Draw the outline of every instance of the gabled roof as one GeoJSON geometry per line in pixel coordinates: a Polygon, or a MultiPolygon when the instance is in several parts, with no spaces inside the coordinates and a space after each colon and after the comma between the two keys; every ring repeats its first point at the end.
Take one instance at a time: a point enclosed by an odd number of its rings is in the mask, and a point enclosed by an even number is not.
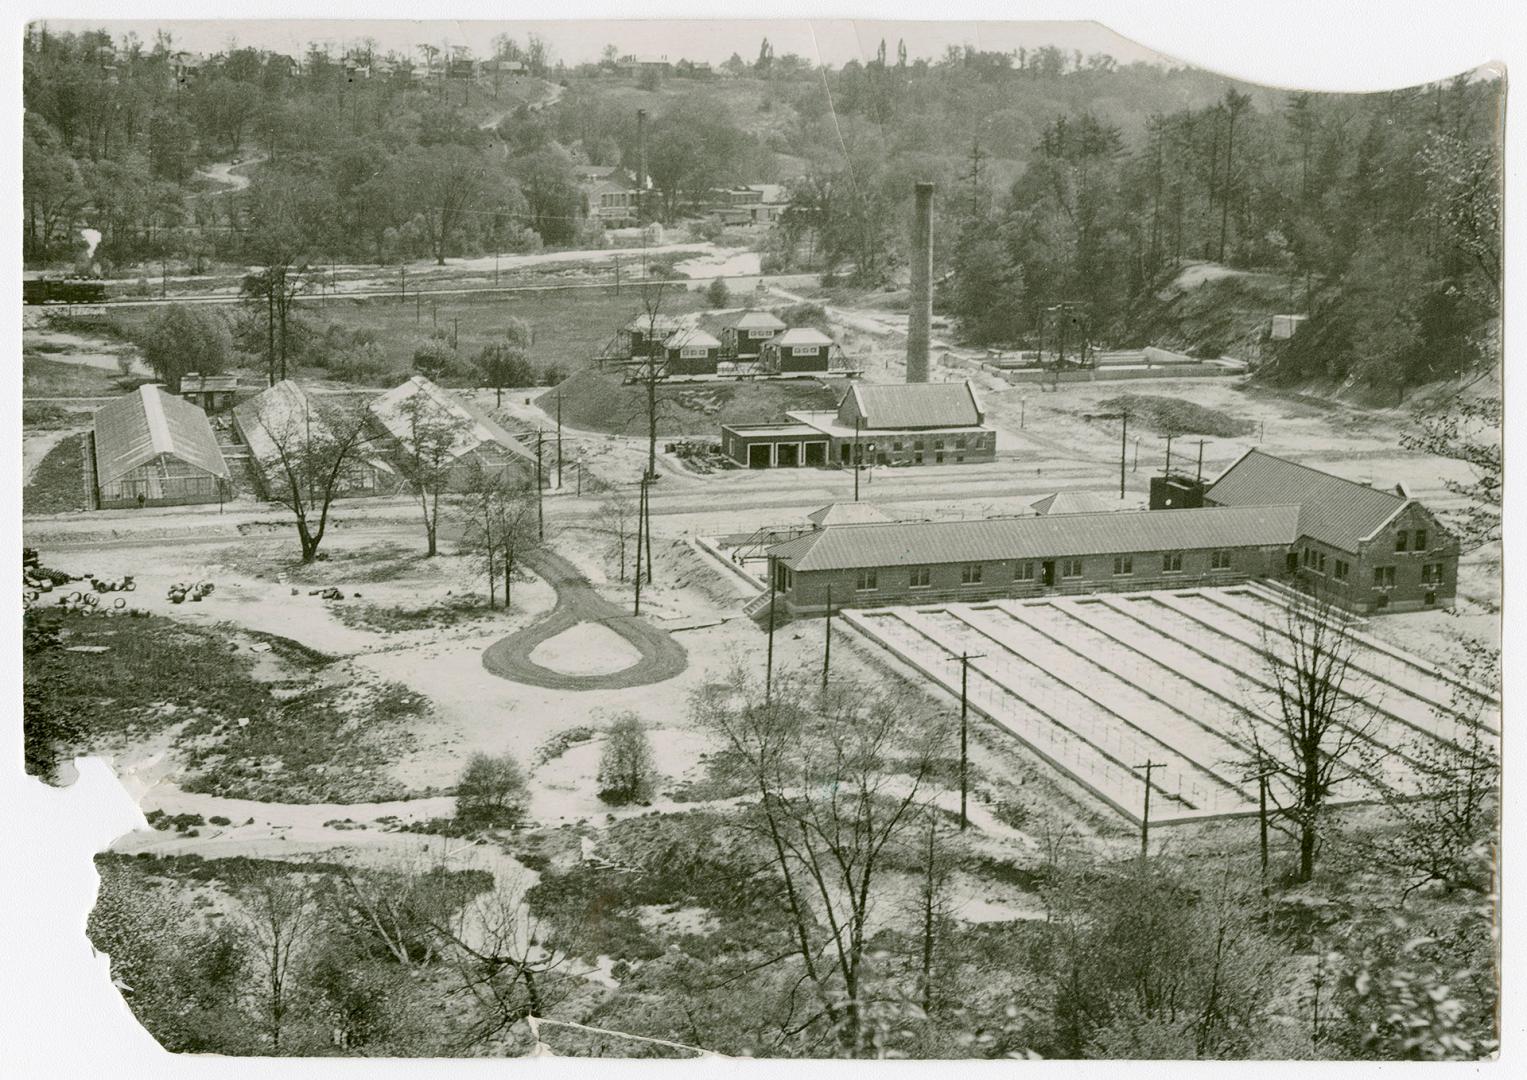
{"type": "Polygon", "coordinates": [[[1029,504],[1029,508],[1039,515],[1104,512],[1111,509],[1097,493],[1086,491],[1061,491],[1046,495],[1029,504]]]}
{"type": "Polygon", "coordinates": [[[1291,545],[1298,537],[1299,506],[1224,507],[885,524],[844,525],[821,529],[769,549],[768,553],[798,571],[835,570],[944,563],[1089,556],[1195,549],[1291,545]]]}
{"type": "Polygon", "coordinates": [[[406,448],[410,440],[411,424],[403,403],[421,394],[431,402],[431,414],[448,418],[457,426],[449,455],[455,459],[486,444],[494,444],[523,459],[533,460],[533,455],[519,440],[482,412],[447,392],[426,378],[416,375],[371,403],[369,409],[387,431],[406,448]]]}
{"type": "Polygon", "coordinates": [[[707,349],[721,347],[721,342],[712,335],[697,327],[684,327],[675,331],[664,340],[664,348],[699,347],[707,349]]]}
{"type": "Polygon", "coordinates": [[[203,392],[236,390],[238,386],[238,375],[202,375],[195,373],[187,373],[181,377],[179,385],[181,394],[203,392]]]}
{"type": "Polygon", "coordinates": [[[95,453],[98,483],[105,485],[166,453],[217,477],[229,478],[229,471],[207,417],[201,409],[155,385],[145,386],[98,409],[94,417],[95,453]]]}
{"type": "Polygon", "coordinates": [[[651,328],[660,334],[668,334],[683,327],[683,320],[676,316],[661,315],[651,318],[645,313],[636,314],[624,325],[623,329],[645,333],[651,328]]]}
{"type": "Polygon", "coordinates": [[[840,525],[893,522],[895,519],[874,505],[866,503],[844,503],[840,502],[827,505],[807,515],[808,519],[820,528],[840,525]]]}
{"type": "Polygon", "coordinates": [[[738,329],[750,330],[755,329],[782,330],[786,328],[787,324],[769,312],[754,309],[743,311],[730,325],[738,329]]]}
{"type": "Polygon", "coordinates": [[[790,348],[805,346],[831,346],[834,342],[829,336],[812,327],[798,327],[785,330],[770,340],[770,344],[790,348]]]}
{"type": "Polygon", "coordinates": [[[893,429],[976,426],[981,423],[981,408],[969,381],[940,383],[876,384],[856,384],[849,390],[867,429],[885,428],[893,429]]]}
{"type": "MultiPolygon", "coordinates": [[[[264,469],[281,468],[282,452],[277,439],[286,443],[288,457],[301,451],[308,439],[322,440],[334,437],[329,423],[306,390],[292,379],[280,381],[233,409],[239,431],[257,462],[264,469]]],[[[355,462],[388,473],[396,471],[383,460],[357,446],[351,457],[355,462]]]]}
{"type": "Polygon", "coordinates": [[[1205,497],[1222,506],[1253,506],[1296,502],[1303,506],[1302,535],[1347,551],[1356,552],[1359,542],[1368,539],[1403,508],[1409,500],[1396,492],[1377,489],[1257,450],[1251,449],[1227,469],[1205,492],[1205,497]]]}

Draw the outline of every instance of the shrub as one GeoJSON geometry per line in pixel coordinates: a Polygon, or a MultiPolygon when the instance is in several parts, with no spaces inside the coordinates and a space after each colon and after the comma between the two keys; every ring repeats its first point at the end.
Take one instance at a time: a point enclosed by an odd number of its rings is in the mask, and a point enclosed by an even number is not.
{"type": "Polygon", "coordinates": [[[707,301],[713,308],[725,308],[730,300],[730,291],[724,279],[716,278],[708,286],[705,293],[707,301]]]}
{"type": "Polygon", "coordinates": [[[633,712],[619,714],[610,727],[601,758],[598,775],[599,795],[602,800],[614,805],[649,802],[656,787],[656,774],[650,742],[640,718],[633,712]]]}
{"type": "Polygon", "coordinates": [[[478,752],[470,758],[459,780],[456,792],[456,820],[464,825],[476,828],[513,827],[523,820],[528,798],[526,780],[517,762],[510,755],[492,756],[478,752]]]}

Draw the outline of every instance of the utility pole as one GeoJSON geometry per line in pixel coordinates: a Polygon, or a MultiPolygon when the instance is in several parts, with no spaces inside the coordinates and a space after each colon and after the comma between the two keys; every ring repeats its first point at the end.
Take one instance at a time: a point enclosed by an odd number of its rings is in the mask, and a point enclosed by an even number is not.
{"type": "Polygon", "coordinates": [[[1155,769],[1165,769],[1165,764],[1156,762],[1148,758],[1146,763],[1132,767],[1134,771],[1145,770],[1145,784],[1143,812],[1141,822],[1141,854],[1142,860],[1148,856],[1148,843],[1150,796],[1152,774],[1155,769]]]}
{"type": "Polygon", "coordinates": [[[620,295],[620,262],[618,254],[613,259],[614,264],[615,284],[614,289],[616,297],[620,295]]]}
{"type": "Polygon", "coordinates": [[[777,596],[776,565],[772,554],[768,559],[768,584],[770,596],[768,608],[768,628],[766,662],[765,705],[770,704],[772,692],[772,668],[776,619],[776,600],[777,596]]]}
{"type": "Polygon", "coordinates": [[[971,654],[963,652],[958,656],[949,656],[946,660],[961,663],[960,719],[960,829],[964,832],[968,827],[967,801],[968,797],[968,677],[970,661],[983,658],[986,654],[971,654]]]}
{"type": "Polygon", "coordinates": [[[1265,881],[1269,865],[1269,822],[1267,808],[1269,787],[1268,783],[1271,776],[1276,774],[1276,770],[1271,768],[1264,762],[1259,762],[1259,771],[1243,779],[1247,781],[1255,780],[1258,784],[1259,792],[1259,837],[1261,874],[1265,881]]]}
{"type": "Polygon", "coordinates": [[[556,438],[557,460],[557,489],[561,491],[563,484],[563,456],[561,407],[562,403],[562,396],[559,389],[556,395],[556,438]]]}
{"type": "Polygon", "coordinates": [[[860,481],[859,476],[861,468],[862,453],[860,443],[860,435],[862,424],[862,418],[856,415],[855,422],[855,432],[853,448],[854,490],[854,501],[859,502],[859,489],[860,481]]]}
{"type": "Polygon", "coordinates": [[[400,303],[406,303],[406,265],[400,265],[400,303]]]}
{"type": "MultiPolygon", "coordinates": [[[[645,519],[644,535],[646,566],[646,579],[648,586],[652,584],[653,578],[652,555],[652,531],[650,513],[652,476],[644,479],[645,491],[643,502],[643,512],[645,519]]],[[[641,552],[639,548],[638,555],[638,573],[641,569],[641,552]]]]}
{"type": "Polygon", "coordinates": [[[1166,455],[1164,472],[1164,476],[1170,477],[1171,456],[1171,452],[1174,435],[1169,434],[1165,437],[1166,441],[1166,455]]]}
{"type": "Polygon", "coordinates": [[[633,577],[635,590],[635,598],[634,615],[640,615],[641,586],[642,582],[641,563],[642,536],[646,498],[646,478],[644,474],[640,482],[640,493],[638,511],[638,530],[636,540],[636,558],[633,577]]]}
{"type": "Polygon", "coordinates": [[[981,152],[978,139],[973,140],[970,158],[971,164],[971,170],[964,179],[970,180],[970,196],[971,200],[970,215],[973,222],[979,215],[979,207],[981,162],[984,156],[981,152]]]}
{"type": "Polygon", "coordinates": [[[542,474],[542,456],[543,432],[537,429],[536,436],[536,479],[538,530],[538,539],[544,541],[544,516],[542,474]]]}
{"type": "Polygon", "coordinates": [[[1024,429],[1026,422],[1026,408],[1027,396],[1025,395],[1020,398],[1021,403],[1020,418],[1020,429],[1024,429]]]}
{"type": "Polygon", "coordinates": [[[824,655],[822,677],[822,683],[824,690],[829,682],[830,665],[832,603],[832,594],[830,583],[827,587],[826,608],[826,616],[824,622],[824,655]]]}
{"type": "Polygon", "coordinates": [[[1126,496],[1126,490],[1125,457],[1127,452],[1128,440],[1127,429],[1129,414],[1127,410],[1119,414],[1122,422],[1121,427],[1120,491],[1120,499],[1123,500],[1126,496]]]}
{"type": "Polygon", "coordinates": [[[495,249],[494,283],[495,289],[499,284],[499,253],[495,249]]]}
{"type": "Polygon", "coordinates": [[[1205,440],[1201,439],[1198,442],[1198,452],[1196,478],[1196,482],[1201,483],[1203,474],[1203,460],[1205,440]]]}

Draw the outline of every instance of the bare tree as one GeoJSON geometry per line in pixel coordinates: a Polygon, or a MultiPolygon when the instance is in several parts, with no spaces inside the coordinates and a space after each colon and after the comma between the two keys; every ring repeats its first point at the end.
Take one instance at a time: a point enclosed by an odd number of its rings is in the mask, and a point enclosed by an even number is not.
{"type": "Polygon", "coordinates": [[[637,526],[637,505],[625,491],[615,489],[602,501],[601,516],[611,530],[611,539],[605,553],[606,557],[617,561],[620,582],[627,581],[627,555],[629,547],[634,543],[637,526]]]}
{"type": "Polygon", "coordinates": [[[267,437],[271,448],[260,465],[266,476],[270,497],[293,513],[304,563],[313,562],[324,536],[332,503],[352,482],[357,456],[369,440],[366,411],[361,407],[318,402],[293,387],[290,394],[268,391],[258,410],[256,421],[267,437]]]}
{"type": "Polygon", "coordinates": [[[481,1045],[502,1035],[529,1016],[539,1016],[563,999],[580,980],[557,978],[572,965],[571,944],[577,937],[576,928],[545,926],[532,914],[524,898],[528,884],[514,877],[500,877],[493,888],[475,897],[452,918],[436,920],[432,927],[442,943],[442,955],[460,981],[461,989],[474,1001],[477,1013],[465,1032],[468,1045],[481,1045]],[[553,933],[559,938],[560,947],[547,943],[553,933]]]}
{"type": "Polygon", "coordinates": [[[292,1004],[292,984],[302,950],[313,934],[317,914],[311,884],[301,870],[258,865],[237,890],[242,909],[233,925],[246,947],[258,982],[254,997],[256,1013],[273,1056],[283,1053],[283,1038],[292,1004]]]}
{"type": "Polygon", "coordinates": [[[931,717],[910,715],[904,698],[845,681],[820,691],[816,680],[799,673],[776,675],[767,698],[751,675],[739,669],[728,680],[701,688],[691,702],[696,719],[720,736],[759,799],[745,827],[764,842],[783,883],[797,950],[807,979],[815,986],[826,1019],[849,1054],[866,1051],[866,1008],[871,997],[866,974],[867,945],[874,932],[873,907],[888,855],[919,829],[930,770],[949,726],[931,717]]]}
{"type": "Polygon", "coordinates": [[[524,482],[508,482],[501,473],[474,463],[462,491],[460,508],[463,527],[462,549],[474,555],[487,578],[490,607],[495,605],[497,581],[502,580],[504,605],[507,610],[512,602],[512,584],[516,571],[528,554],[540,545],[535,494],[524,482]]]}
{"type": "Polygon", "coordinates": [[[1439,720],[1463,729],[1461,739],[1443,740],[1416,734],[1397,749],[1411,765],[1402,781],[1385,782],[1375,753],[1368,754],[1370,783],[1386,809],[1388,821],[1377,830],[1370,847],[1380,864],[1406,881],[1402,897],[1433,881],[1448,890],[1461,889],[1487,894],[1493,881],[1496,815],[1499,804],[1500,772],[1497,737],[1489,727],[1487,714],[1498,709],[1499,651],[1465,641],[1466,657],[1461,669],[1471,681],[1455,684],[1449,703],[1433,708],[1439,720]]]}
{"type": "Polygon", "coordinates": [[[397,407],[406,429],[402,442],[400,462],[405,479],[419,505],[427,539],[427,555],[433,557],[439,552],[437,544],[440,502],[450,483],[451,469],[458,455],[457,451],[466,423],[438,403],[428,394],[421,391],[407,396],[397,407]]]}
{"type": "Polygon", "coordinates": [[[1264,629],[1262,649],[1270,699],[1251,704],[1239,725],[1253,753],[1246,766],[1268,777],[1268,795],[1277,810],[1272,822],[1296,838],[1300,849],[1298,881],[1311,879],[1333,789],[1361,777],[1362,764],[1356,752],[1361,743],[1370,742],[1377,722],[1359,687],[1350,686],[1353,647],[1350,618],[1322,597],[1311,592],[1289,603],[1280,624],[1264,629]]]}

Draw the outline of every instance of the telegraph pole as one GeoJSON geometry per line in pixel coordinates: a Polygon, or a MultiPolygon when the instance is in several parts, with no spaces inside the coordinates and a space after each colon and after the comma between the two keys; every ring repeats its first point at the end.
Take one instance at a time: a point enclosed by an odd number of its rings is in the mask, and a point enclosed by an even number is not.
{"type": "Polygon", "coordinates": [[[543,432],[537,429],[536,454],[536,482],[538,529],[538,539],[544,541],[544,513],[542,483],[542,458],[543,432]]]}
{"type": "Polygon", "coordinates": [[[768,557],[768,584],[770,595],[768,610],[768,631],[766,661],[765,704],[770,704],[772,691],[772,668],[776,619],[776,600],[777,596],[776,579],[776,567],[773,555],[768,557]]]}
{"type": "Polygon", "coordinates": [[[1127,428],[1129,416],[1128,411],[1124,411],[1120,413],[1122,423],[1121,428],[1120,490],[1120,499],[1123,500],[1126,496],[1125,486],[1126,484],[1125,459],[1127,452],[1128,439],[1127,428]]]}
{"type": "Polygon", "coordinates": [[[968,827],[967,801],[968,797],[968,677],[970,661],[983,658],[986,654],[971,654],[963,652],[958,656],[950,656],[945,660],[961,663],[960,760],[960,829],[964,832],[968,827]]]}
{"type": "MultiPolygon", "coordinates": [[[[650,488],[653,478],[648,476],[644,481],[643,515],[645,520],[644,535],[646,566],[646,584],[651,585],[653,580],[652,563],[652,533],[650,515],[650,488]]],[[[641,551],[639,548],[637,569],[639,574],[641,570],[641,551]]]]}
{"type": "Polygon", "coordinates": [[[638,511],[638,530],[636,539],[635,562],[633,578],[635,589],[635,598],[634,615],[640,615],[641,586],[642,582],[641,563],[642,537],[646,496],[646,478],[643,474],[640,483],[640,493],[638,511]]]}
{"type": "Polygon", "coordinates": [[[860,442],[860,435],[862,424],[862,418],[856,415],[855,422],[855,432],[853,448],[854,490],[854,501],[859,502],[859,491],[862,454],[860,442]]]}
{"type": "Polygon", "coordinates": [[[1166,455],[1164,473],[1165,476],[1170,476],[1171,456],[1172,444],[1174,437],[1171,433],[1165,437],[1166,441],[1166,455]]]}
{"type": "Polygon", "coordinates": [[[1144,770],[1145,776],[1144,804],[1141,822],[1141,854],[1142,860],[1148,856],[1148,838],[1151,782],[1152,774],[1155,769],[1165,769],[1165,763],[1158,763],[1148,758],[1146,763],[1132,767],[1134,771],[1144,770]]]}
{"type": "Polygon", "coordinates": [[[1196,478],[1196,482],[1201,483],[1203,472],[1203,460],[1205,441],[1203,438],[1198,441],[1198,452],[1196,478]]]}
{"type": "Polygon", "coordinates": [[[830,583],[827,587],[826,614],[824,622],[824,655],[822,677],[822,684],[824,688],[828,685],[830,666],[832,599],[831,587],[830,583]]]}
{"type": "Polygon", "coordinates": [[[560,492],[563,485],[563,457],[562,434],[562,421],[561,414],[562,396],[559,389],[556,395],[556,426],[557,470],[557,487],[560,492]]]}

